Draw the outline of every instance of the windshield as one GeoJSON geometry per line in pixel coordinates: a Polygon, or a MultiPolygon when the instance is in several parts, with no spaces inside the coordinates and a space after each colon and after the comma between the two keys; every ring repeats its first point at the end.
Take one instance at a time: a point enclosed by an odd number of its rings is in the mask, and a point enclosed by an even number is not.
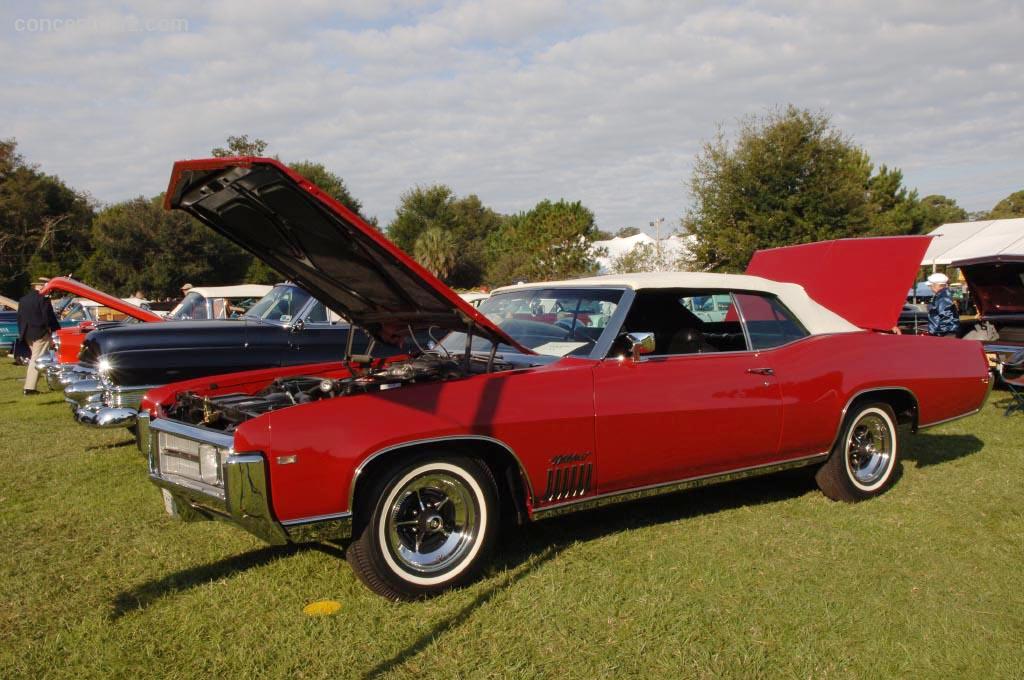
{"type": "Polygon", "coordinates": [[[204,297],[198,293],[193,292],[189,292],[172,313],[170,317],[174,319],[185,320],[193,320],[208,319],[208,314],[204,297]]]}
{"type": "MultiPolygon", "coordinates": [[[[496,294],[481,302],[478,310],[522,345],[547,356],[585,356],[590,353],[617,308],[622,294],[622,290],[579,290],[554,288],[540,289],[512,290],[496,294]]],[[[465,344],[465,333],[453,332],[446,336],[440,345],[450,353],[463,353],[465,344]]],[[[480,337],[473,337],[472,352],[491,352],[492,342],[480,337]]],[[[498,352],[515,352],[508,345],[499,345],[498,352]]]]}
{"type": "Polygon", "coordinates": [[[307,303],[311,296],[302,289],[292,286],[277,286],[255,304],[245,313],[244,317],[248,318],[285,323],[291,322],[307,303]]]}

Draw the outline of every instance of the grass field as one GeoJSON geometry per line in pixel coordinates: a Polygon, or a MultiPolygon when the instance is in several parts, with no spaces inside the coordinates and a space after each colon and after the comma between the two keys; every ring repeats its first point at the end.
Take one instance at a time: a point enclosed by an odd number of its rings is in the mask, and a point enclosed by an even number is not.
{"type": "Polygon", "coordinates": [[[493,566],[481,583],[431,601],[404,605],[386,602],[357,584],[338,547],[272,548],[222,523],[181,524],[165,517],[158,492],[148,483],[144,462],[125,431],[97,431],[76,425],[55,392],[28,399],[20,394],[23,371],[3,362],[0,370],[0,677],[383,677],[406,678],[500,677],[783,677],[1020,678],[1024,672],[1024,414],[1003,418],[999,391],[982,414],[909,437],[900,482],[884,497],[858,505],[833,504],[818,493],[806,472],[752,480],[538,523],[503,539],[493,566]],[[312,619],[301,612],[306,603],[325,598],[342,603],[337,615],[312,619]]]}

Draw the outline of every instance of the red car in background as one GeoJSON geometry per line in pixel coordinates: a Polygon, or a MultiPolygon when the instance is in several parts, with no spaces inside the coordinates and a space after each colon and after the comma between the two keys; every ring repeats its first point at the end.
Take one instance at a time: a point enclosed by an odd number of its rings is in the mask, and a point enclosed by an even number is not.
{"type": "Polygon", "coordinates": [[[184,520],[226,519],[274,544],[331,538],[349,541],[345,557],[370,589],[391,599],[423,598],[473,579],[495,547],[502,515],[525,521],[796,467],[814,467],[821,491],[832,500],[857,501],[880,495],[895,481],[905,433],[978,412],[993,383],[979,342],[889,334],[919,264],[928,238],[865,239],[759,253],[752,264],[775,277],[684,273],[638,274],[509,286],[473,308],[353,213],[275,159],[222,158],[176,163],[166,197],[166,207],[184,210],[264,260],[384,343],[426,329],[437,341],[384,361],[347,352],[339,362],[209,377],[165,386],[146,393],[139,427],[153,482],[162,490],[167,510],[184,520]],[[835,269],[847,254],[869,257],[874,301],[831,293],[822,285],[857,263],[835,269]]]}
{"type": "Polygon", "coordinates": [[[87,334],[106,323],[141,322],[159,322],[164,320],[160,315],[132,304],[68,277],[54,277],[42,287],[41,294],[46,295],[61,292],[98,303],[100,307],[99,317],[86,320],[77,325],[61,329],[53,334],[53,350],[50,355],[37,361],[37,367],[45,373],[50,389],[60,389],[69,382],[78,378],[74,370],[82,344],[87,334]]]}

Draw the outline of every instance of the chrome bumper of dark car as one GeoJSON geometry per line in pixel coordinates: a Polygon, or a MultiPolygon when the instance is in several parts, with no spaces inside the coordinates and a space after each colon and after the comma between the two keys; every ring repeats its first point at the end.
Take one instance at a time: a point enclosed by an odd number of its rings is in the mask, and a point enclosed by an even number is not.
{"type": "Polygon", "coordinates": [[[99,377],[95,370],[90,367],[84,366],[77,364],[62,364],[53,362],[49,364],[43,371],[48,385],[52,390],[64,390],[70,385],[81,380],[95,380],[99,377]]]}
{"type": "Polygon", "coordinates": [[[168,513],[184,521],[222,520],[231,522],[271,544],[280,545],[287,543],[347,538],[351,536],[351,512],[280,522],[273,516],[268,491],[269,486],[265,459],[261,453],[237,453],[230,449],[233,437],[225,434],[165,419],[140,420],[139,435],[147,437],[148,443],[139,445],[148,456],[151,481],[163,491],[168,513]],[[175,438],[227,449],[222,463],[219,484],[210,484],[197,479],[169,472],[161,451],[160,433],[165,433],[175,438]]]}
{"type": "Polygon", "coordinates": [[[81,380],[65,388],[65,400],[72,405],[72,411],[77,422],[86,425],[105,428],[135,427],[140,404],[144,394],[157,385],[125,386],[114,385],[103,379],[99,380],[81,380]]]}

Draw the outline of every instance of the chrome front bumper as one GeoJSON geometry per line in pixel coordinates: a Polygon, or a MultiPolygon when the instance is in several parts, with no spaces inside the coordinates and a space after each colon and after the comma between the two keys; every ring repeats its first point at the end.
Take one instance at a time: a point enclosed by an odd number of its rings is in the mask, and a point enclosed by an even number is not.
{"type": "MultiPolygon", "coordinates": [[[[54,362],[46,364],[45,369],[40,367],[44,374],[48,385],[52,390],[64,390],[70,385],[82,380],[95,380],[99,377],[94,369],[76,364],[62,364],[54,362]]],[[[36,366],[39,367],[39,361],[36,366]]]]}
{"type": "Polygon", "coordinates": [[[147,416],[140,424],[140,436],[147,435],[147,443],[139,446],[148,455],[150,480],[163,491],[167,513],[184,521],[224,520],[233,523],[274,546],[297,542],[349,538],[351,534],[351,512],[279,523],[274,516],[269,497],[269,483],[265,459],[261,453],[235,453],[230,447],[233,441],[232,436],[171,420],[157,419],[150,422],[147,416]],[[210,485],[191,478],[187,478],[162,471],[159,437],[160,432],[229,450],[221,468],[222,487],[210,485]]]}
{"type": "Polygon", "coordinates": [[[145,393],[158,385],[126,386],[113,385],[104,380],[82,380],[65,388],[65,401],[71,404],[76,421],[85,425],[106,428],[135,427],[141,401],[145,393]]]}

